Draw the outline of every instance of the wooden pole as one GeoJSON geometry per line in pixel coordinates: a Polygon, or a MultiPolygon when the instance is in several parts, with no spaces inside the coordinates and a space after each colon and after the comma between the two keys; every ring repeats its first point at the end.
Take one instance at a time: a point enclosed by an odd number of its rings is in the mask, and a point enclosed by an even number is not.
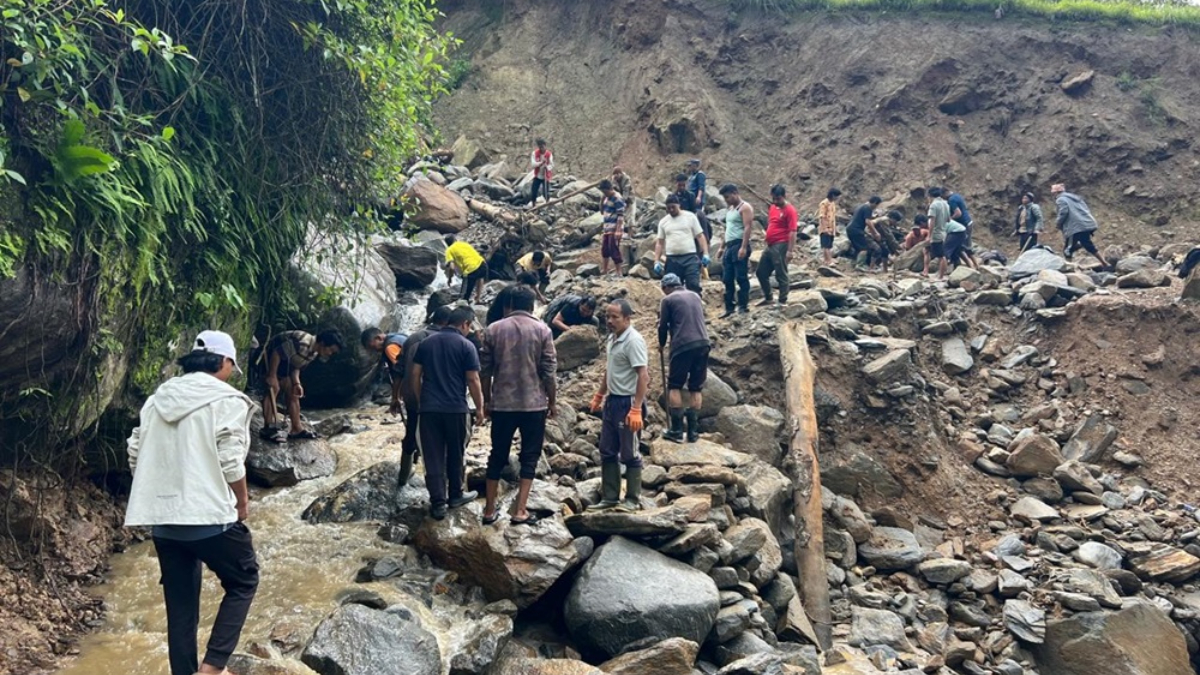
{"type": "Polygon", "coordinates": [[[599,185],[603,179],[591,183],[567,195],[556,198],[535,206],[527,210],[527,212],[535,212],[539,210],[564,201],[589,190],[599,185]]]}
{"type": "Polygon", "coordinates": [[[795,553],[799,574],[801,600],[817,634],[822,649],[830,649],[832,621],[827,578],[823,533],[823,515],[818,450],[819,435],[813,389],[816,369],[809,352],[804,326],[796,322],[787,322],[778,331],[781,360],[785,379],[786,402],[791,431],[790,443],[784,464],[794,484],[795,553]]]}
{"type": "Polygon", "coordinates": [[[492,221],[506,225],[513,225],[519,223],[521,219],[520,215],[512,211],[475,199],[468,198],[466,201],[469,208],[473,211],[482,215],[492,221]]]}

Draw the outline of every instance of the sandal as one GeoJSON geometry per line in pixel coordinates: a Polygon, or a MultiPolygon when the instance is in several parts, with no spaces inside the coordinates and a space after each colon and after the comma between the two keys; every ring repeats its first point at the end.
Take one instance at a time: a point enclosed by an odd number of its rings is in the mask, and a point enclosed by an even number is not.
{"type": "Polygon", "coordinates": [[[539,522],[540,519],[534,514],[530,513],[525,519],[510,518],[510,523],[514,525],[534,525],[539,522]]]}
{"type": "Polygon", "coordinates": [[[311,440],[320,438],[320,436],[311,430],[306,429],[295,433],[289,433],[287,437],[290,440],[311,440]]]}
{"type": "Polygon", "coordinates": [[[483,525],[491,525],[497,522],[500,516],[499,510],[490,516],[484,515],[481,521],[483,525]]]}

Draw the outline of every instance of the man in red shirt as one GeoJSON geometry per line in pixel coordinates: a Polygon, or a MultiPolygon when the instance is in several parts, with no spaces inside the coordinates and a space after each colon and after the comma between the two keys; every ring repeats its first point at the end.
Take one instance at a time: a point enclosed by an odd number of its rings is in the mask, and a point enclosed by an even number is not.
{"type": "Polygon", "coordinates": [[[756,305],[760,307],[772,304],[772,296],[770,277],[774,273],[778,288],[779,304],[785,306],[789,289],[788,265],[793,254],[798,226],[798,215],[794,207],[786,201],[786,191],[783,186],[776,184],[771,189],[772,204],[769,209],[768,226],[766,230],[766,248],[758,265],[756,272],[763,294],[763,300],[756,305]]]}

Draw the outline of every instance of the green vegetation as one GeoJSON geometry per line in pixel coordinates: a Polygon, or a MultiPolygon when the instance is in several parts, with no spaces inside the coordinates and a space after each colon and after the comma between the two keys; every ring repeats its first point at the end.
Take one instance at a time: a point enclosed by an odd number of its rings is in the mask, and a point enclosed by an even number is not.
{"type": "Polygon", "coordinates": [[[1200,28],[1200,6],[1191,5],[1183,0],[1169,0],[1165,2],[1140,2],[1133,0],[732,0],[736,9],[775,12],[826,11],[904,11],[992,13],[999,7],[1008,15],[1079,21],[1109,21],[1119,23],[1174,24],[1200,28]]]}
{"type": "Polygon", "coordinates": [[[460,58],[451,62],[447,70],[446,79],[446,84],[447,88],[452,90],[460,88],[463,83],[472,70],[470,59],[460,58]]]}
{"type": "Polygon", "coordinates": [[[1138,87],[1139,80],[1133,74],[1128,71],[1123,71],[1118,77],[1116,81],[1116,85],[1119,90],[1126,93],[1133,91],[1138,87]]]}
{"type": "Polygon", "coordinates": [[[101,409],[120,387],[97,381],[111,375],[112,356],[127,355],[130,377],[143,388],[156,383],[171,352],[162,346],[199,325],[220,325],[247,339],[259,316],[272,316],[294,303],[280,277],[315,222],[325,229],[358,232],[374,227],[373,204],[378,195],[394,193],[403,163],[423,148],[430,101],[446,87],[445,58],[453,39],[434,32],[435,0],[110,0],[0,0],[0,205],[0,280],[25,267],[41,278],[79,288],[78,324],[90,349],[72,374],[45,382],[34,375],[27,390],[49,395],[0,393],[0,429],[17,420],[37,428],[73,432],[85,396],[101,409]]]}

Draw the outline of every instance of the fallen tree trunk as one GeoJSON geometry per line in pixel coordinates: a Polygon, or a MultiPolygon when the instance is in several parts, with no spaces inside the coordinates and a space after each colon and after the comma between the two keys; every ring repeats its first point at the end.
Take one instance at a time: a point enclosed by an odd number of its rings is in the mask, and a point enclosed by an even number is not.
{"type": "Polygon", "coordinates": [[[535,212],[539,210],[564,201],[587,191],[599,185],[603,181],[599,180],[587,185],[566,195],[561,196],[530,208],[528,212],[535,212]]]}
{"type": "Polygon", "coordinates": [[[477,199],[468,198],[466,201],[469,208],[473,211],[482,215],[490,221],[503,225],[514,225],[520,223],[522,219],[518,213],[509,210],[477,199]]]}
{"type": "Polygon", "coordinates": [[[823,515],[818,450],[818,428],[814,396],[815,366],[809,353],[804,326],[795,322],[787,322],[779,330],[778,335],[785,382],[786,402],[791,431],[790,443],[784,460],[785,468],[792,481],[795,523],[795,556],[799,572],[800,592],[806,612],[815,628],[822,649],[830,648],[832,623],[826,568],[823,533],[823,515]]]}

